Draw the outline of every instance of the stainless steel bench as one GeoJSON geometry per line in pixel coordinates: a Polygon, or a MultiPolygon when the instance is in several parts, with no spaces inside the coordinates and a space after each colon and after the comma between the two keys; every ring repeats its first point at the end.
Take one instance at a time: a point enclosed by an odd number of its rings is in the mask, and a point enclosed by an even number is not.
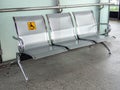
{"type": "Polygon", "coordinates": [[[47,14],[46,16],[48,23],[49,27],[46,26],[46,23],[43,16],[39,15],[40,16],[25,16],[13,17],[16,29],[17,35],[17,37],[14,36],[13,38],[18,41],[18,48],[19,52],[16,53],[16,58],[19,66],[27,82],[28,78],[25,73],[20,62],[21,61],[20,58],[21,54],[24,53],[30,56],[34,59],[36,59],[52,55],[67,51],[71,50],[72,49],[78,48],[95,44],[100,43],[105,46],[105,47],[108,51],[110,55],[111,54],[110,50],[104,42],[105,41],[106,41],[110,38],[109,35],[100,35],[97,28],[98,24],[97,24],[92,11],[83,11],[79,12],[73,12],[72,15],[69,13],[63,13],[51,14],[47,14]],[[73,18],[72,16],[73,14],[73,18]]]}

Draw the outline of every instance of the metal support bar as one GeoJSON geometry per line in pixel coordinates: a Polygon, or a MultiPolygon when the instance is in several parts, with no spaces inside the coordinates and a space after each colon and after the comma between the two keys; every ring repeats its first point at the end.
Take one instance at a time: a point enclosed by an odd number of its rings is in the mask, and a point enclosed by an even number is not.
{"type": "Polygon", "coordinates": [[[112,3],[89,3],[87,4],[82,4],[68,5],[62,5],[54,6],[50,6],[36,7],[28,7],[14,8],[6,8],[0,9],[0,13],[7,12],[12,12],[25,11],[29,11],[42,10],[46,10],[55,9],[59,9],[72,8],[85,7],[96,6],[100,6],[111,5],[115,5],[112,3]]]}
{"type": "Polygon", "coordinates": [[[107,45],[103,42],[100,43],[108,50],[108,51],[111,56],[111,51],[107,45]]]}
{"type": "Polygon", "coordinates": [[[20,58],[20,53],[16,53],[16,57],[18,65],[19,65],[20,69],[21,70],[24,77],[26,81],[28,81],[28,77],[26,75],[20,62],[21,61],[20,58]]]}
{"type": "MultiPolygon", "coordinates": [[[[63,13],[61,12],[64,10],[59,8],[57,12],[58,13],[63,13]]],[[[60,0],[57,0],[57,6],[60,6],[60,0]]]]}
{"type": "Polygon", "coordinates": [[[103,4],[100,8],[101,11],[104,7],[104,6],[103,4]]]}
{"type": "Polygon", "coordinates": [[[77,35],[78,40],[81,40],[93,42],[94,44],[98,44],[95,40],[85,39],[86,38],[81,38],[77,35]]]}
{"type": "Polygon", "coordinates": [[[70,49],[66,46],[56,44],[52,43],[52,46],[55,46],[62,47],[68,50],[69,52],[70,49]]]}

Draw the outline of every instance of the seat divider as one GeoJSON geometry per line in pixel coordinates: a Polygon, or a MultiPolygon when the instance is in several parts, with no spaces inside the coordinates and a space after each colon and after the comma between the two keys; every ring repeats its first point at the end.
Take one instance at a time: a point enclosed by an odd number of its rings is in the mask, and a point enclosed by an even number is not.
{"type": "Polygon", "coordinates": [[[54,46],[62,47],[68,50],[69,52],[70,48],[68,48],[68,47],[63,45],[55,44],[52,42],[51,41],[51,45],[54,46]]]}
{"type": "Polygon", "coordinates": [[[94,40],[89,39],[81,38],[77,35],[78,40],[81,40],[93,42],[95,44],[96,44],[98,43],[94,40]]]}

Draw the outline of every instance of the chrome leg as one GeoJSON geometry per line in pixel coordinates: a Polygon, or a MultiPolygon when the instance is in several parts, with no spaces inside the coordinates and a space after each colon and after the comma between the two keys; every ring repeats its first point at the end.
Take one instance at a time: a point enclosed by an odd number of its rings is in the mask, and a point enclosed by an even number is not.
{"type": "Polygon", "coordinates": [[[19,65],[20,69],[21,70],[26,81],[28,81],[28,77],[26,75],[20,62],[20,54],[18,53],[16,53],[16,57],[18,65],[19,65]]]}
{"type": "Polygon", "coordinates": [[[111,54],[111,52],[108,46],[103,42],[100,43],[108,50],[109,54],[111,54]]]}

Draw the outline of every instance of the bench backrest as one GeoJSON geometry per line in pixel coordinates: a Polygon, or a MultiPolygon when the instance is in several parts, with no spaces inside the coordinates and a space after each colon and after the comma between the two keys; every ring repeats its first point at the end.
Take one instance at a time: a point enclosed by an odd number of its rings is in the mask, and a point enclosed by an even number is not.
{"type": "Polygon", "coordinates": [[[22,39],[23,40],[25,49],[29,49],[41,46],[48,45],[48,39],[47,35],[45,22],[43,16],[21,16],[17,17],[13,17],[15,24],[18,37],[22,39]]]}
{"type": "Polygon", "coordinates": [[[93,14],[93,11],[81,11],[77,12],[73,12],[73,15],[75,19],[77,30],[77,34],[80,35],[86,35],[97,34],[97,24],[93,14]]]}
{"type": "Polygon", "coordinates": [[[74,39],[75,39],[74,28],[70,13],[61,13],[57,14],[48,14],[47,16],[49,24],[51,31],[51,38],[53,41],[54,42],[61,42],[68,41],[74,39]]]}

